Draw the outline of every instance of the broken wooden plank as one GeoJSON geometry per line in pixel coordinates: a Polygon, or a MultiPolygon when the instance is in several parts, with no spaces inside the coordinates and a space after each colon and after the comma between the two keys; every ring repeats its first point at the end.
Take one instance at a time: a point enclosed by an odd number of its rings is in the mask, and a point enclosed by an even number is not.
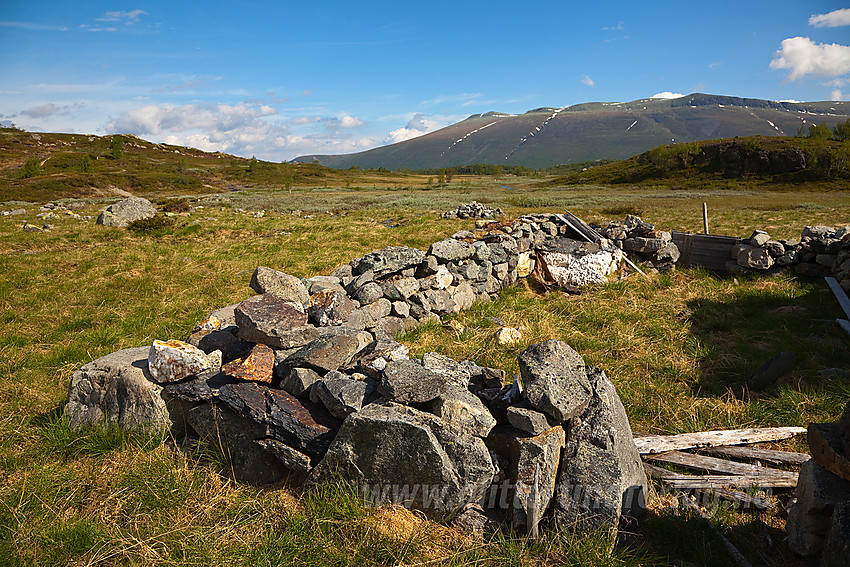
{"type": "Polygon", "coordinates": [[[772,464],[783,464],[800,465],[812,458],[808,453],[803,453],[763,449],[746,446],[736,446],[725,446],[701,449],[704,452],[715,456],[753,459],[768,462],[772,464]]]}
{"type": "Polygon", "coordinates": [[[848,319],[850,319],[850,299],[837,280],[833,277],[826,277],[825,279],[848,319]]]}
{"type": "Polygon", "coordinates": [[[761,477],[773,479],[786,479],[796,485],[798,477],[797,473],[750,464],[737,462],[704,455],[699,455],[677,451],[671,451],[665,453],[649,456],[651,460],[682,466],[693,470],[725,475],[739,475],[757,478],[761,477]]]}
{"type": "Polygon", "coordinates": [[[729,430],[718,430],[665,436],[659,435],[635,437],[634,441],[640,454],[655,454],[674,450],[678,450],[729,445],[737,445],[786,439],[798,434],[807,432],[805,427],[775,427],[773,428],[756,428],[729,430]]]}
{"type": "MultiPolygon", "coordinates": [[[[567,210],[565,211],[569,218],[561,214],[555,214],[556,218],[568,225],[576,232],[585,238],[589,242],[593,243],[605,238],[601,234],[586,223],[567,210]]],[[[623,259],[626,264],[634,269],[648,280],[651,278],[629,259],[624,252],[623,259]]]]}
{"type": "MultiPolygon", "coordinates": [[[[776,505],[766,498],[738,490],[723,488],[701,489],[680,488],[679,490],[687,491],[694,490],[708,494],[713,494],[725,500],[732,502],[738,508],[753,508],[764,511],[773,509],[776,505]]],[[[665,481],[671,479],[686,480],[690,478],[695,478],[691,475],[687,475],[673,472],[668,470],[648,463],[644,463],[644,468],[649,476],[656,479],[669,486],[665,481]]]]}

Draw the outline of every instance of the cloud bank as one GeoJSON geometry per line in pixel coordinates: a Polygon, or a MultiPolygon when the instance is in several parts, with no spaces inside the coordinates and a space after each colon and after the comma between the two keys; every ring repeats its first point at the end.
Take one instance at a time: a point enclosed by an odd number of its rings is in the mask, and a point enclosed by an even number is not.
{"type": "Polygon", "coordinates": [[[833,11],[826,14],[816,14],[811,16],[808,23],[814,27],[836,27],[850,25],[850,7],[833,11]]]}
{"type": "Polygon", "coordinates": [[[837,44],[817,44],[807,37],[794,37],[783,40],[779,49],[770,63],[770,69],[785,69],[789,70],[787,81],[795,81],[807,76],[820,77],[836,77],[850,73],[850,47],[837,44]]]}

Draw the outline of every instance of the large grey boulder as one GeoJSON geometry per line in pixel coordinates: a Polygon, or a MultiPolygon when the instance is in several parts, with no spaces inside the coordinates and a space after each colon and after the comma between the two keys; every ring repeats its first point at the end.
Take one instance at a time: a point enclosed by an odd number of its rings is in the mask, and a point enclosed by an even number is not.
{"type": "Polygon", "coordinates": [[[376,505],[392,502],[423,511],[431,519],[446,522],[468,503],[478,501],[492,482],[495,469],[483,440],[456,430],[431,414],[389,402],[385,404],[370,404],[346,419],[324,458],[313,468],[308,479],[308,485],[336,482],[342,479],[356,484],[370,502],[376,505]]]}
{"type": "Polygon", "coordinates": [[[88,426],[108,428],[115,427],[129,431],[163,431],[169,428],[171,423],[161,387],[153,382],[148,371],[148,346],[117,351],[86,364],[73,374],[68,389],[68,399],[64,410],[71,428],[76,432],[88,426]]]}
{"type": "Polygon", "coordinates": [[[129,197],[111,205],[99,215],[96,220],[96,224],[116,227],[125,227],[131,222],[156,216],[157,212],[155,207],[147,199],[136,197],[129,197]]]}
{"type": "Polygon", "coordinates": [[[560,423],[567,421],[585,408],[590,399],[592,388],[587,376],[583,359],[577,352],[564,342],[553,339],[542,343],[533,344],[519,354],[518,361],[524,388],[523,394],[533,408],[544,412],[560,423]]]}
{"type": "Polygon", "coordinates": [[[560,516],[569,526],[578,524],[590,529],[615,532],[621,515],[640,517],[645,511],[648,487],[643,465],[634,442],[629,422],[621,401],[613,385],[601,370],[588,366],[588,374],[592,384],[593,392],[588,407],[570,422],[567,443],[563,453],[556,497],[560,516]]]}
{"type": "Polygon", "coordinates": [[[290,304],[303,312],[310,298],[308,291],[301,279],[267,267],[258,266],[253,274],[249,286],[259,294],[270,294],[290,304]]]}
{"type": "Polygon", "coordinates": [[[367,394],[368,386],[366,382],[355,380],[339,372],[332,371],[313,386],[314,394],[335,418],[345,419],[348,415],[361,409],[367,394]]]}
{"type": "Polygon", "coordinates": [[[428,254],[437,258],[440,263],[457,262],[470,258],[475,254],[475,248],[470,244],[466,242],[449,238],[432,244],[428,250],[428,254]]]}

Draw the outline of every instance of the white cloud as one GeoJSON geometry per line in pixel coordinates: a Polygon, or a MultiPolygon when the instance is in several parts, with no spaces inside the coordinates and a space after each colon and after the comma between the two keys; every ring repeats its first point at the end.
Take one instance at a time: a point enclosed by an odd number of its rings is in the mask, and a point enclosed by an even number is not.
{"type": "Polygon", "coordinates": [[[844,95],[840,89],[835,89],[831,91],[830,100],[833,101],[843,101],[844,99],[844,95]]]}
{"type": "Polygon", "coordinates": [[[342,116],[332,120],[331,123],[338,128],[347,129],[357,128],[364,125],[366,123],[355,117],[347,115],[342,116]]]}
{"type": "Polygon", "coordinates": [[[109,11],[105,12],[104,16],[95,19],[96,21],[111,22],[122,22],[126,25],[130,25],[138,22],[142,15],[148,15],[148,13],[140,9],[136,9],[129,11],[109,11]]]}
{"type": "Polygon", "coordinates": [[[595,83],[588,75],[583,75],[581,81],[581,83],[587,86],[592,87],[596,84],[595,83]]]}
{"type": "Polygon", "coordinates": [[[817,44],[807,37],[792,37],[782,41],[780,49],[775,53],[775,57],[770,63],[770,69],[786,69],[790,71],[786,80],[792,81],[803,78],[807,75],[817,76],[836,77],[850,72],[850,47],[837,44],[817,44]]]}
{"type": "Polygon", "coordinates": [[[417,113],[412,116],[404,127],[391,131],[385,140],[385,143],[390,144],[401,142],[421,136],[449,125],[456,121],[455,117],[443,116],[438,117],[417,113]]]}
{"type": "Polygon", "coordinates": [[[624,29],[624,22],[620,20],[616,26],[606,26],[601,29],[604,31],[620,31],[624,29]]]}
{"type": "Polygon", "coordinates": [[[679,93],[675,93],[668,91],[656,93],[649,98],[656,99],[672,99],[684,97],[686,95],[679,93]]]}
{"type": "Polygon", "coordinates": [[[811,16],[808,23],[812,26],[817,27],[836,27],[850,25],[850,7],[833,11],[826,14],[815,14],[811,16]]]}
{"type": "Polygon", "coordinates": [[[225,133],[253,125],[263,116],[267,116],[277,113],[273,108],[266,106],[229,105],[223,104],[191,104],[182,106],[164,105],[150,105],[125,112],[106,127],[113,131],[131,133],[141,135],[152,134],[157,135],[167,131],[179,132],[202,129],[225,133]]]}

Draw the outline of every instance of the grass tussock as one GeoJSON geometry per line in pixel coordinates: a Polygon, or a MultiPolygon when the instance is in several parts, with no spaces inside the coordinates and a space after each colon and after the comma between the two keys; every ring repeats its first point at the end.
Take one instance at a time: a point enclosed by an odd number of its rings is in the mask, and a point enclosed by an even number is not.
{"type": "MultiPolygon", "coordinates": [[[[702,226],[701,202],[708,202],[712,232],[745,237],[758,227],[778,238],[798,237],[803,225],[844,224],[850,217],[850,204],[832,192],[765,193],[740,188],[694,193],[663,187],[626,191],[595,187],[543,190],[454,181],[449,187],[400,191],[332,187],[318,191],[238,191],[227,199],[201,199],[178,190],[171,207],[190,200],[195,210],[179,212],[170,226],[150,231],[121,230],[60,216],[51,231],[29,234],[20,229],[21,217],[0,217],[0,462],[0,563],[12,565],[469,565],[584,565],[721,564],[726,559],[710,532],[681,509],[658,508],[643,525],[627,527],[610,557],[605,538],[575,539],[551,533],[537,543],[506,535],[480,541],[399,508],[370,509],[344,486],[299,494],[284,484],[260,489],[236,484],[228,478],[227,456],[207,447],[195,452],[176,451],[174,440],[92,430],[76,435],[61,416],[71,374],[83,364],[116,350],[150,344],[153,339],[183,338],[209,311],[248,298],[250,273],[260,264],[302,277],[328,273],[353,258],[392,244],[422,248],[472,224],[468,221],[440,219],[438,213],[474,199],[504,209],[508,216],[567,207],[586,220],[598,222],[637,213],[664,229],[699,231],[702,226]],[[262,219],[248,214],[265,209],[262,219]]],[[[837,305],[822,283],[784,276],[765,279],[717,278],[698,270],[682,270],[645,280],[633,274],[575,297],[529,282],[504,291],[499,298],[452,317],[464,331],[437,324],[424,325],[400,337],[415,356],[432,351],[517,373],[516,354],[532,343],[556,337],[571,344],[589,363],[604,369],[617,388],[636,432],[669,433],[728,427],[797,425],[837,419],[850,394],[847,378],[818,373],[825,368],[850,368],[847,338],[837,326],[822,322],[838,316],[837,305]],[[749,392],[742,385],[751,372],[780,350],[793,350],[801,360],[793,373],[765,392],[749,392]],[[497,317],[523,332],[522,342],[507,347],[496,344],[497,317]]],[[[784,565],[794,560],[766,543],[782,541],[781,500],[777,514],[722,510],[714,520],[756,565],[784,565]]],[[[107,201],[89,201],[81,214],[93,216],[107,201]]],[[[776,447],[805,449],[799,438],[776,447]]],[[[23,220],[34,221],[36,210],[31,206],[23,220]]]]}

